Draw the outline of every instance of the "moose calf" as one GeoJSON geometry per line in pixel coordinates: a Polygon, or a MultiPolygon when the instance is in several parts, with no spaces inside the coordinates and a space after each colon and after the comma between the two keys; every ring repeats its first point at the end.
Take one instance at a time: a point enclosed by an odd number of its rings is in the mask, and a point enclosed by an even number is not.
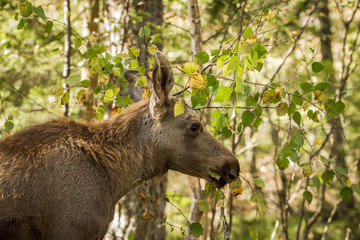
{"type": "MultiPolygon", "coordinates": [[[[145,180],[166,172],[170,169],[205,179],[217,187],[221,187],[237,178],[239,173],[239,164],[234,155],[205,129],[193,110],[185,104],[185,112],[174,118],[174,104],[178,101],[169,95],[174,83],[174,75],[169,62],[163,53],[157,52],[155,56],[155,65],[152,82],[152,94],[149,100],[144,100],[134,104],[121,114],[109,120],[87,125],[67,120],[58,120],[49,122],[26,129],[0,141],[0,239],[82,239],[87,240],[103,238],[113,217],[116,203],[122,196],[145,180]],[[208,170],[214,171],[222,175],[219,180],[209,176],[208,170]]],[[[137,72],[129,71],[123,75],[128,79],[137,77],[137,72]]]]}

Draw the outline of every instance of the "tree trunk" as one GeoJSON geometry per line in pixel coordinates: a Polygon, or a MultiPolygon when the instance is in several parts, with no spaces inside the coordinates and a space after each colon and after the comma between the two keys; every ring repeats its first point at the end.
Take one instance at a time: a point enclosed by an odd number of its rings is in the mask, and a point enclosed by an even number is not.
{"type": "MultiPolygon", "coordinates": [[[[96,116],[94,111],[92,107],[94,106],[92,101],[93,97],[93,91],[96,87],[98,83],[98,74],[90,74],[90,67],[84,67],[82,71],[82,79],[89,79],[90,85],[86,90],[86,97],[87,101],[84,101],[85,110],[83,115],[83,119],[89,121],[93,120],[96,116]]],[[[93,21],[99,17],[99,0],[86,0],[86,8],[87,10],[83,20],[84,25],[83,28],[83,36],[88,36],[92,34],[96,35],[99,29],[98,24],[93,21]]]]}
{"type": "MultiPolygon", "coordinates": [[[[142,186],[125,195],[118,203],[114,220],[111,225],[109,231],[112,235],[122,239],[127,239],[130,233],[134,235],[134,239],[151,240],[159,240],[166,239],[166,234],[165,223],[162,221],[165,216],[165,203],[167,180],[167,174],[147,182],[146,186],[142,186]]],[[[150,28],[152,37],[157,31],[156,25],[162,25],[163,5],[161,0],[156,0],[152,1],[148,0],[142,1],[137,0],[129,1],[125,1],[120,5],[114,0],[107,0],[104,4],[104,21],[111,24],[106,30],[109,34],[110,53],[114,55],[127,50],[126,47],[135,46],[140,49],[140,53],[138,61],[142,65],[147,57],[145,50],[147,49],[145,45],[144,39],[140,38],[138,34],[140,28],[145,25],[150,28]],[[140,15],[143,20],[132,23],[132,16],[129,14],[133,11],[143,11],[140,15]],[[117,30],[113,31],[114,27],[117,30]]],[[[163,43],[156,44],[159,50],[162,50],[163,43]]],[[[109,234],[106,239],[113,239],[109,234]]]]}
{"type": "MultiPolygon", "coordinates": [[[[203,213],[200,209],[199,204],[200,200],[205,198],[204,190],[202,190],[201,181],[199,178],[191,177],[193,176],[188,176],[188,179],[191,190],[191,198],[192,196],[191,207],[189,217],[189,221],[187,227],[186,233],[187,239],[199,239],[191,234],[190,233],[190,224],[200,222],[202,217],[203,213]]],[[[202,51],[201,23],[199,9],[198,5],[197,0],[188,0],[188,9],[190,21],[191,31],[191,43],[192,55],[194,59],[195,54],[202,51]]]]}
{"type": "MultiPolygon", "coordinates": [[[[71,24],[70,15],[71,11],[70,10],[70,0],[64,0],[64,22],[66,26],[66,28],[64,40],[64,65],[63,76],[65,80],[69,77],[71,69],[70,70],[71,64],[70,66],[71,50],[71,24]]],[[[69,114],[69,102],[67,102],[64,106],[64,116],[68,116],[69,114]]],[[[69,88],[68,84],[67,83],[64,87],[69,88]]]]}

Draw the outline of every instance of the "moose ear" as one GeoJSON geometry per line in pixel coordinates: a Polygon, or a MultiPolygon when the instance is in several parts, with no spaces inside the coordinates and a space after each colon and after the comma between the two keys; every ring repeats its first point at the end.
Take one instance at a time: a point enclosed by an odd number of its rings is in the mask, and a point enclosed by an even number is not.
{"type": "MultiPolygon", "coordinates": [[[[137,79],[141,76],[137,70],[128,70],[124,72],[124,76],[127,81],[129,82],[129,92],[131,99],[135,102],[141,101],[142,100],[143,90],[144,88],[148,88],[148,86],[142,87],[139,84],[136,86],[135,87],[137,79]]],[[[145,76],[147,79],[148,85],[152,84],[151,83],[148,75],[146,73],[145,76]]]]}
{"type": "Polygon", "coordinates": [[[155,59],[155,65],[152,76],[153,90],[150,101],[150,109],[152,113],[155,113],[156,111],[155,107],[159,107],[163,106],[167,104],[169,100],[169,96],[170,92],[174,85],[175,78],[170,63],[167,58],[161,51],[156,52],[154,57],[155,59]]]}

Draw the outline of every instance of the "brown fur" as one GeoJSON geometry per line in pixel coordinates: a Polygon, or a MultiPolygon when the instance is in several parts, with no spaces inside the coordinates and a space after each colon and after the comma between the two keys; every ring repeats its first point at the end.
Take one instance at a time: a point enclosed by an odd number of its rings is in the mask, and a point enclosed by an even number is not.
{"type": "Polygon", "coordinates": [[[113,217],[115,205],[122,196],[145,180],[164,173],[169,169],[204,178],[219,187],[235,179],[239,172],[239,165],[233,154],[204,129],[195,113],[187,105],[182,115],[174,117],[174,105],[177,100],[168,96],[173,84],[173,76],[168,60],[159,52],[155,57],[157,64],[153,75],[158,76],[153,82],[158,92],[153,93],[150,101],[142,101],[133,105],[121,114],[109,120],[94,124],[83,124],[67,120],[56,120],[29,128],[0,141],[0,239],[102,239],[113,217]],[[208,169],[221,173],[221,179],[217,180],[209,176],[208,169]],[[195,132],[191,127],[195,124],[199,127],[195,132]]]}

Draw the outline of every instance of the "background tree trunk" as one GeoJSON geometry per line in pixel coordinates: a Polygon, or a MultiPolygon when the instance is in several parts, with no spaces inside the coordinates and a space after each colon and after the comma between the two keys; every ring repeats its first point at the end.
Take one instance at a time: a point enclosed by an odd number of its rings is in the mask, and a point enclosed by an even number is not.
{"type": "MultiPolygon", "coordinates": [[[[193,223],[200,222],[203,215],[203,213],[200,209],[199,203],[201,199],[205,199],[205,193],[202,188],[201,181],[199,178],[188,176],[188,180],[191,191],[191,205],[186,233],[186,239],[199,239],[191,234],[190,233],[190,224],[193,223]]],[[[201,22],[199,9],[197,0],[188,0],[188,9],[190,21],[191,33],[191,45],[193,60],[196,53],[202,51],[201,22]]]]}
{"type": "MultiPolygon", "coordinates": [[[[135,239],[154,240],[158,240],[166,239],[166,230],[163,220],[165,216],[165,203],[167,180],[167,173],[163,176],[159,176],[152,180],[147,181],[146,185],[138,188],[125,195],[117,204],[115,217],[109,232],[113,234],[114,238],[119,237],[126,239],[130,234],[134,234],[135,239]],[[141,196],[146,196],[146,200],[141,196]]],[[[109,31],[111,51],[112,54],[118,54],[122,51],[127,51],[126,47],[135,46],[140,49],[140,54],[138,58],[139,64],[144,64],[148,56],[146,53],[146,44],[143,39],[139,37],[138,33],[141,27],[145,25],[150,28],[152,36],[157,33],[157,25],[162,25],[163,21],[162,17],[163,13],[163,7],[162,0],[148,1],[150,0],[142,1],[137,0],[129,1],[124,1],[119,4],[114,0],[104,2],[104,13],[106,21],[113,23],[111,27],[108,27],[107,32],[109,31]],[[130,15],[131,11],[135,11],[137,20],[135,23],[131,21],[134,16],[130,15]],[[131,39],[127,36],[136,36],[131,39]]],[[[159,50],[162,50],[163,43],[156,43],[159,50]]],[[[110,235],[107,239],[111,239],[110,235]]]]}
{"type": "MultiPolygon", "coordinates": [[[[92,34],[95,36],[97,36],[99,28],[98,24],[94,20],[99,17],[99,0],[86,0],[86,14],[84,14],[83,25],[83,36],[88,36],[92,34]]],[[[96,87],[98,83],[98,74],[94,74],[90,73],[90,68],[86,66],[82,70],[82,79],[89,79],[90,85],[86,90],[86,97],[87,101],[84,102],[85,109],[83,115],[83,119],[89,121],[93,120],[96,116],[93,108],[93,102],[91,101],[93,98],[93,91],[96,87]]]]}
{"type": "MultiPolygon", "coordinates": [[[[66,26],[66,28],[64,40],[64,66],[63,75],[64,79],[67,79],[70,75],[71,69],[71,65],[70,61],[71,57],[71,31],[72,33],[71,26],[71,21],[70,17],[71,15],[70,0],[64,0],[64,22],[66,26]]],[[[68,116],[69,114],[69,102],[67,102],[64,106],[64,116],[68,116]]],[[[70,87],[66,83],[66,88],[70,87]]]]}

